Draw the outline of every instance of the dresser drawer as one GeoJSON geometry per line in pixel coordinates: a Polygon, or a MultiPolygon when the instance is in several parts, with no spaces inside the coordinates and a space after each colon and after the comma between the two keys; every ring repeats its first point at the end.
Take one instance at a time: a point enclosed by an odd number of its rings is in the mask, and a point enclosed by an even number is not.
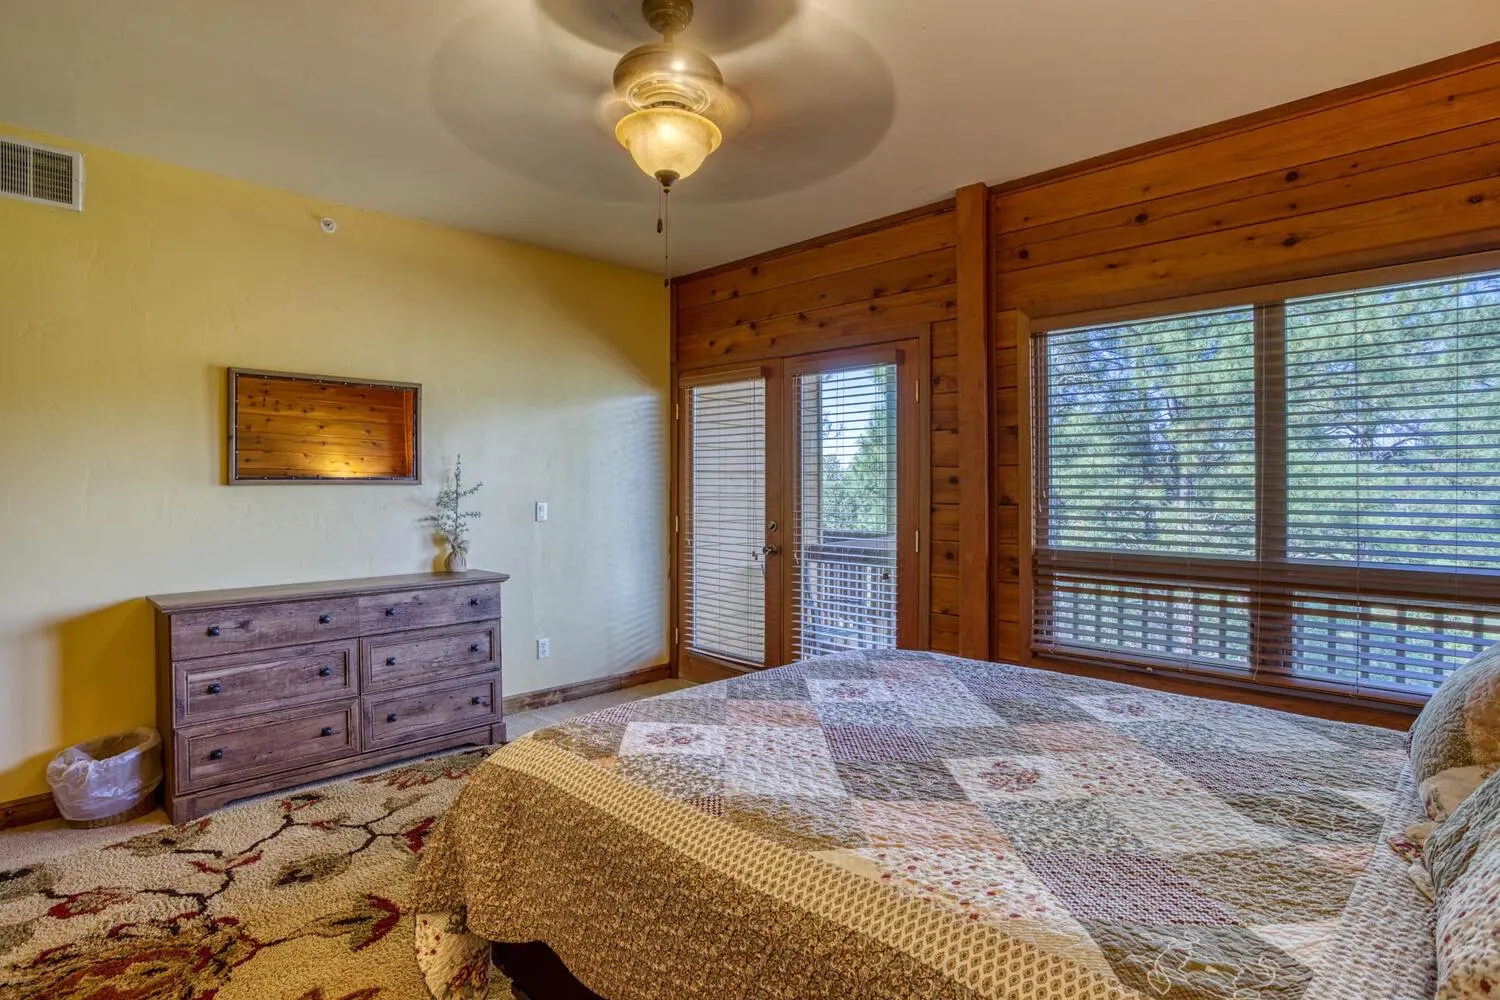
{"type": "Polygon", "coordinates": [[[356,597],[234,607],[174,614],[170,618],[171,654],[173,661],[228,653],[356,637],[359,633],[359,609],[356,597]]]}
{"type": "Polygon", "coordinates": [[[498,628],[491,624],[483,627],[460,626],[389,635],[363,640],[361,644],[362,684],[365,691],[371,692],[460,677],[466,674],[485,672],[497,668],[500,654],[498,628]]]}
{"type": "Polygon", "coordinates": [[[174,664],[174,719],[177,725],[190,725],[207,720],[352,697],[359,690],[355,639],[323,644],[192,660],[174,664]]]}
{"type": "Polygon", "coordinates": [[[500,584],[475,584],[471,585],[406,591],[359,597],[359,619],[362,635],[497,619],[501,617],[500,584]]]}
{"type": "Polygon", "coordinates": [[[364,748],[371,749],[450,730],[466,728],[500,720],[499,677],[495,674],[475,678],[466,683],[365,699],[365,727],[364,748]]]}
{"type": "Polygon", "coordinates": [[[175,751],[179,789],[188,791],[235,782],[284,770],[353,755],[359,751],[360,719],[357,701],[285,711],[182,731],[176,736],[175,751]]]}

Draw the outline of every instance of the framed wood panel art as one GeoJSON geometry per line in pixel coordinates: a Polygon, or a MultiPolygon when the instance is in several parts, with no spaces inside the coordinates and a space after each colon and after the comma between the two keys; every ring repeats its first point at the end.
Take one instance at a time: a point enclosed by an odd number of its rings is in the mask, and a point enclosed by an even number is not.
{"type": "Polygon", "coordinates": [[[416,384],[228,368],[228,438],[227,479],[229,484],[343,482],[420,484],[419,440],[420,386],[416,384]]]}

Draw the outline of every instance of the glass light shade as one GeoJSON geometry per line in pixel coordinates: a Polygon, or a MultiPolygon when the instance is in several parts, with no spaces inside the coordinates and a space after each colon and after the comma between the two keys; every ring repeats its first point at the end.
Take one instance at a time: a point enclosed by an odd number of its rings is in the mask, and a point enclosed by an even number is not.
{"type": "Polygon", "coordinates": [[[691,176],[721,143],[722,134],[718,126],[705,117],[679,108],[655,107],[634,112],[619,120],[615,130],[616,138],[630,153],[643,172],[669,186],[673,181],[691,176]]]}

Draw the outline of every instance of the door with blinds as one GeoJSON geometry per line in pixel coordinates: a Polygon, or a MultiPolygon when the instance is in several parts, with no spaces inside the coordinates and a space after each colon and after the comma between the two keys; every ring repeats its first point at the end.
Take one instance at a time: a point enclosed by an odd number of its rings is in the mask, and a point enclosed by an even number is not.
{"type": "Polygon", "coordinates": [[[909,361],[919,346],[914,342],[871,349],[786,359],[761,367],[680,379],[679,655],[686,668],[760,668],[843,651],[920,646],[920,515],[924,482],[918,445],[920,387],[909,361]]]}
{"type": "Polygon", "coordinates": [[[769,409],[776,373],[770,368],[720,373],[682,383],[677,415],[681,428],[682,491],[677,529],[681,539],[678,644],[688,655],[750,667],[766,667],[780,644],[769,625],[780,600],[776,580],[768,580],[767,562],[775,552],[779,524],[769,518],[768,489],[775,479],[768,445],[769,409]]]}

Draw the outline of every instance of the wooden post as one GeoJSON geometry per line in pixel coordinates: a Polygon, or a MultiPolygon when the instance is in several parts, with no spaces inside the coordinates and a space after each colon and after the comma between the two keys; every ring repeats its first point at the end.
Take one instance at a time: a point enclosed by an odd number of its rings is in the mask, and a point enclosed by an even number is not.
{"type": "Polygon", "coordinates": [[[990,211],[988,186],[981,183],[959,189],[956,200],[957,250],[957,331],[959,438],[959,553],[960,611],[958,647],[961,656],[987,660],[991,654],[992,612],[991,545],[992,507],[991,500],[992,454],[991,450],[990,333],[990,211]]]}
{"type": "Polygon", "coordinates": [[[998,370],[1014,371],[1014,378],[996,378],[995,399],[995,435],[1005,445],[996,449],[996,471],[1006,486],[997,498],[994,564],[996,584],[993,614],[997,630],[995,657],[1028,665],[1031,661],[1030,642],[1034,603],[1033,557],[1035,506],[1033,491],[1036,472],[1032,446],[1033,384],[1036,367],[1030,321],[1026,315],[1013,309],[996,314],[994,335],[998,370]]]}

